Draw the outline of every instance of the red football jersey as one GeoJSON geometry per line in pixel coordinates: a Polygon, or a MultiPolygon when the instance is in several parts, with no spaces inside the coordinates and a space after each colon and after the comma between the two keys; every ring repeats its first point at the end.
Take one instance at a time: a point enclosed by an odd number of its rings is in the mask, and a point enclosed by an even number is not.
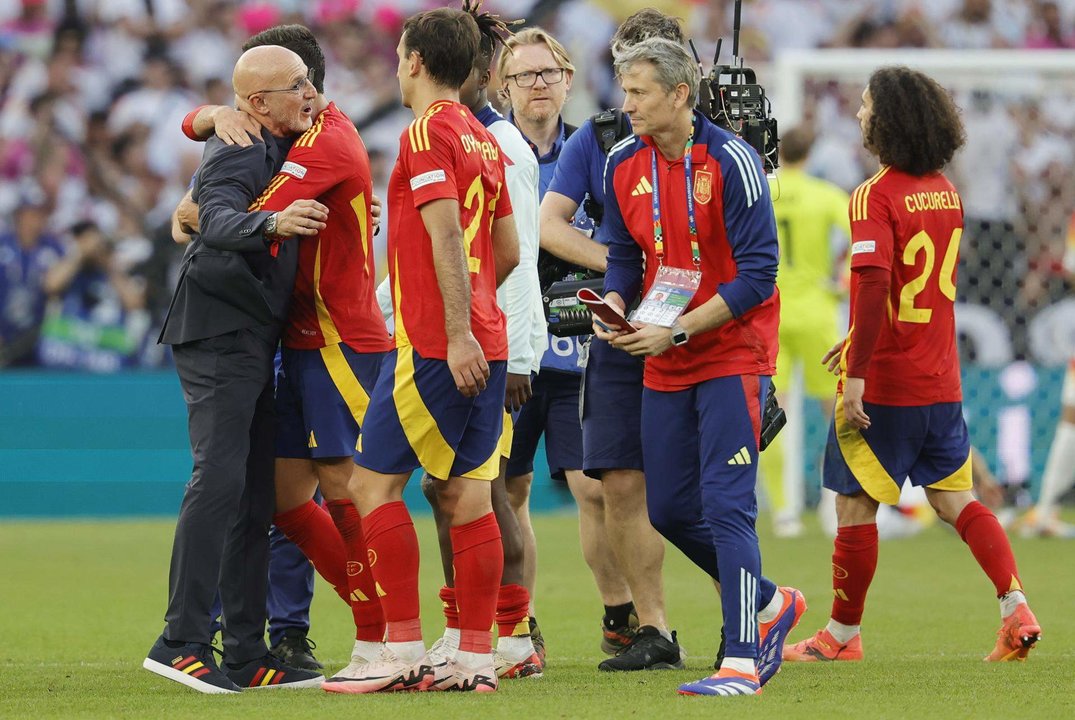
{"type": "Polygon", "coordinates": [[[425,204],[438,199],[454,199],[459,203],[464,247],[470,272],[471,298],[471,328],[487,360],[507,360],[506,320],[496,301],[496,275],[491,232],[493,220],[513,214],[510,201],[504,187],[504,160],[495,139],[464,105],[446,100],[434,103],[401,134],[399,156],[389,183],[389,218],[388,261],[395,315],[395,334],[397,346],[412,345],[424,358],[447,359],[447,349],[444,307],[433,262],[432,241],[418,210],[425,204]]]}
{"type": "MultiPolygon", "coordinates": [[[[864,401],[885,405],[912,406],[962,400],[954,315],[955,285],[963,223],[962,202],[951,182],[941,173],[918,177],[886,167],[852,193],[849,210],[852,230],[851,269],[874,266],[891,272],[888,306],[866,374],[864,401]]],[[[858,286],[857,274],[852,271],[851,301],[852,333],[858,286]]],[[[846,354],[841,369],[846,373],[846,354]]]]}
{"type": "Polygon", "coordinates": [[[327,227],[316,236],[292,239],[286,242],[299,242],[299,264],[288,317],[282,340],[284,347],[299,349],[317,349],[341,342],[358,352],[382,352],[391,348],[392,344],[375,297],[376,281],[372,248],[372,222],[370,212],[372,181],[367,151],[352,121],[331,102],[313,124],[293,145],[282,168],[265,189],[251,209],[281,211],[298,199],[316,199],[329,208],[327,227]]]}

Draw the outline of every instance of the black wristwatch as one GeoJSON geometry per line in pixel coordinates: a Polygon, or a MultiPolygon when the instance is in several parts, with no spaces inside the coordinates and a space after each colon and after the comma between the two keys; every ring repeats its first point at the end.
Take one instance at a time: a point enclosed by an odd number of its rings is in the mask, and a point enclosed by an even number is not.
{"type": "Polygon", "coordinates": [[[677,322],[671,328],[671,341],[674,346],[683,346],[689,341],[689,335],[685,329],[677,322]]]}
{"type": "Polygon", "coordinates": [[[277,215],[279,214],[274,212],[267,217],[263,226],[263,236],[268,239],[276,235],[277,221],[277,215]]]}

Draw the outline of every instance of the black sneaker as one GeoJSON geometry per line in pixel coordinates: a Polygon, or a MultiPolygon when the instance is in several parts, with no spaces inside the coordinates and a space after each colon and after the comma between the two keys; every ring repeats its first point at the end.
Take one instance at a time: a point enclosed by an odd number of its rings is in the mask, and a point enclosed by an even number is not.
{"type": "Polygon", "coordinates": [[[636,613],[633,609],[630,613],[627,625],[610,628],[603,618],[602,625],[602,631],[601,650],[608,655],[618,655],[625,651],[632,643],[639,628],[639,621],[636,613]]]}
{"type": "Polygon", "coordinates": [[[316,643],[308,639],[306,634],[302,629],[293,628],[285,630],[280,641],[270,649],[270,653],[283,663],[299,669],[314,671],[323,669],[323,665],[314,657],[312,652],[316,647],[316,643]]]}
{"type": "Polygon", "coordinates": [[[528,620],[530,634],[536,653],[540,658],[544,667],[546,660],[546,649],[544,640],[539,626],[535,618],[532,615],[528,620]]]}
{"type": "Polygon", "coordinates": [[[155,643],[142,664],[143,668],[164,677],[206,694],[221,694],[237,693],[242,690],[219,668],[213,655],[213,649],[209,644],[197,643],[181,644],[171,648],[161,635],[155,643]]]}
{"type": "Polygon", "coordinates": [[[635,632],[633,640],[619,655],[605,660],[599,664],[598,669],[604,671],[626,671],[683,669],[684,665],[681,656],[681,651],[675,631],[671,631],[671,641],[665,639],[654,626],[642,626],[635,632]]]}
{"type": "Polygon", "coordinates": [[[726,644],[726,638],[724,628],[722,625],[720,633],[720,642],[714,664],[714,669],[719,670],[725,656],[726,644]]]}
{"type": "Polygon", "coordinates": [[[223,665],[224,672],[234,683],[244,689],[268,689],[291,688],[320,687],[325,679],[320,673],[297,668],[284,664],[272,654],[267,654],[260,658],[238,665],[233,665],[225,661],[223,665]]]}

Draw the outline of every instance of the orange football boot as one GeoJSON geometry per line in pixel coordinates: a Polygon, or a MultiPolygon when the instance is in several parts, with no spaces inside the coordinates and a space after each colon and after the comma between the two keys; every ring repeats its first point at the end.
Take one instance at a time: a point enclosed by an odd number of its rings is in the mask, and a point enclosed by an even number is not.
{"type": "Polygon", "coordinates": [[[1040,638],[1041,634],[1041,629],[1034,615],[1026,603],[1020,603],[1012,613],[1006,618],[997,634],[998,638],[992,652],[983,659],[988,662],[1009,661],[1025,661],[1029,652],[1040,638]]]}
{"type": "Polygon", "coordinates": [[[861,661],[864,657],[862,648],[861,635],[857,635],[844,645],[837,642],[827,629],[823,628],[812,637],[790,646],[785,646],[783,653],[783,660],[793,662],[838,661],[861,661]]]}

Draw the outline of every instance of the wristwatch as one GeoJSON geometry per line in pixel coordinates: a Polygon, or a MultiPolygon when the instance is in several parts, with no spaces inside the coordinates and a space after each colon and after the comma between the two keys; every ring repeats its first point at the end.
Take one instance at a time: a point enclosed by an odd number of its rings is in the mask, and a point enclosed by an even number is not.
{"type": "Polygon", "coordinates": [[[689,335],[685,329],[677,322],[671,326],[671,341],[674,346],[683,346],[689,341],[689,335]]]}
{"type": "Polygon", "coordinates": [[[271,238],[276,235],[277,219],[278,213],[274,212],[268,216],[263,226],[263,235],[267,238],[271,238]]]}

